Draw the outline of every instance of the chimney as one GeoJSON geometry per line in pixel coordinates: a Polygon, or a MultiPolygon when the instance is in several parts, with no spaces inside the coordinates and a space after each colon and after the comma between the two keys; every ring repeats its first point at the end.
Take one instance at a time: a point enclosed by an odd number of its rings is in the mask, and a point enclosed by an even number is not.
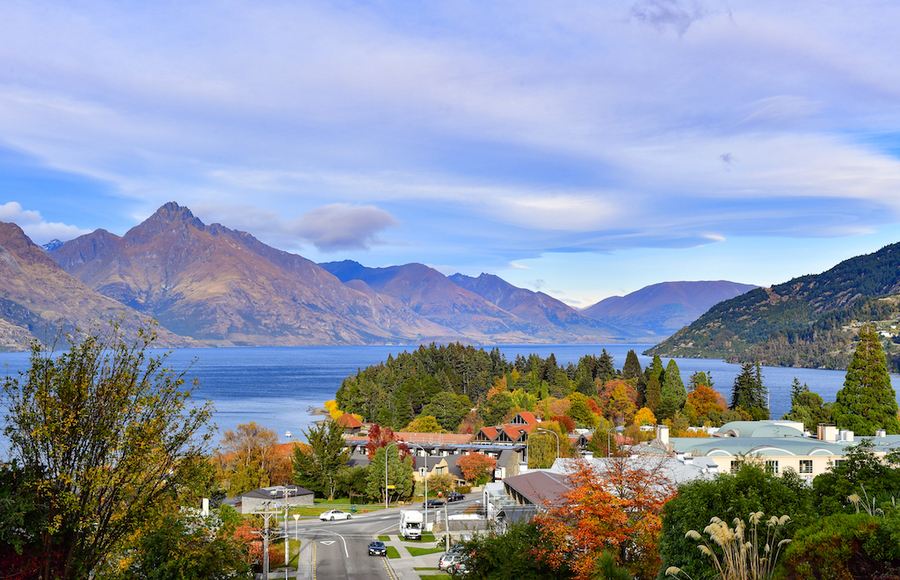
{"type": "Polygon", "coordinates": [[[817,431],[817,436],[819,440],[829,442],[836,442],[838,438],[838,430],[834,425],[820,424],[819,423],[817,431]]]}
{"type": "Polygon", "coordinates": [[[877,429],[875,433],[875,437],[878,438],[885,438],[886,436],[886,430],[884,429],[877,429]]]}
{"type": "Polygon", "coordinates": [[[839,440],[845,442],[854,442],[854,432],[850,430],[839,430],[839,440]]]}
{"type": "Polygon", "coordinates": [[[664,425],[657,425],[657,440],[665,446],[668,447],[669,445],[669,428],[664,425]]]}

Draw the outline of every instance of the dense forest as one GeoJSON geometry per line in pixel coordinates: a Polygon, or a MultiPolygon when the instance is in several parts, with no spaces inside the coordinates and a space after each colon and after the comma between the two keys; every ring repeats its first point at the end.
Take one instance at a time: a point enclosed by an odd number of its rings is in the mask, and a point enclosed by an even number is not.
{"type": "Polygon", "coordinates": [[[835,368],[847,368],[858,328],[865,322],[874,322],[882,337],[891,368],[900,370],[900,244],[892,244],[874,253],[849,259],[822,274],[804,276],[770,288],[760,288],[716,305],[696,321],[647,353],[666,356],[723,358],[732,361],[756,361],[771,365],[835,368]]]}

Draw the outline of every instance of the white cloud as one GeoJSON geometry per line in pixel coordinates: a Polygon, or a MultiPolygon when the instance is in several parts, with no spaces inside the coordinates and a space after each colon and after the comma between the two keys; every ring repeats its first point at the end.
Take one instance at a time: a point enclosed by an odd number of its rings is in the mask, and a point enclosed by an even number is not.
{"type": "Polygon", "coordinates": [[[383,230],[398,223],[390,213],[373,206],[357,206],[341,203],[316,208],[306,213],[292,225],[291,229],[304,239],[309,241],[322,251],[329,251],[347,249],[367,249],[370,245],[379,241],[377,236],[383,230]]]}
{"type": "Polygon", "coordinates": [[[41,244],[46,243],[54,239],[65,241],[90,232],[75,226],[58,222],[46,222],[38,211],[24,209],[20,203],[15,201],[10,201],[0,205],[0,221],[16,223],[36,243],[41,244]]]}

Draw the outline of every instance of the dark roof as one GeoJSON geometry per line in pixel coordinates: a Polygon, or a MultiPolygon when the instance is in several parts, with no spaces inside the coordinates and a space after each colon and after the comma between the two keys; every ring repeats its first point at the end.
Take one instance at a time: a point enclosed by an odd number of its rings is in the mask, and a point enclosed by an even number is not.
{"type": "Polygon", "coordinates": [[[506,478],[503,482],[508,491],[512,491],[529,503],[537,505],[550,505],[557,504],[565,493],[572,489],[566,475],[542,471],[534,471],[528,473],[506,478]]]}
{"type": "Polygon", "coordinates": [[[275,486],[257,489],[241,494],[242,497],[247,497],[277,501],[285,498],[285,491],[286,489],[288,498],[315,494],[314,492],[302,487],[291,485],[293,486],[275,486]]]}
{"type": "Polygon", "coordinates": [[[442,461],[446,457],[438,456],[431,456],[423,457],[418,455],[414,457],[414,464],[416,471],[422,467],[426,467],[426,463],[429,473],[433,468],[433,467],[442,461]]]}
{"type": "Polygon", "coordinates": [[[533,505],[514,505],[512,506],[505,506],[498,511],[496,518],[510,524],[529,521],[537,514],[537,506],[533,505]]]}

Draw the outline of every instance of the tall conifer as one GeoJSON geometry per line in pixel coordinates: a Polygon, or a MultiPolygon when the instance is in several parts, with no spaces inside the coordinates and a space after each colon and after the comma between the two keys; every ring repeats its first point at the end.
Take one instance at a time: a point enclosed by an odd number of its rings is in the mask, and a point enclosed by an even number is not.
{"type": "Polygon", "coordinates": [[[674,359],[670,359],[665,370],[663,382],[661,386],[661,393],[659,409],[656,415],[658,419],[664,419],[671,418],[684,407],[687,395],[685,387],[678,366],[674,359]]]}
{"type": "Polygon", "coordinates": [[[891,433],[900,433],[900,425],[897,418],[898,407],[895,392],[891,384],[884,350],[874,325],[866,324],[859,331],[859,342],[847,370],[844,386],[838,393],[833,409],[833,417],[837,426],[842,429],[849,429],[860,435],[873,435],[877,429],[882,428],[891,433]]]}
{"type": "Polygon", "coordinates": [[[622,371],[622,377],[626,380],[639,379],[643,371],[638,358],[634,350],[630,349],[627,354],[622,371]]]}

